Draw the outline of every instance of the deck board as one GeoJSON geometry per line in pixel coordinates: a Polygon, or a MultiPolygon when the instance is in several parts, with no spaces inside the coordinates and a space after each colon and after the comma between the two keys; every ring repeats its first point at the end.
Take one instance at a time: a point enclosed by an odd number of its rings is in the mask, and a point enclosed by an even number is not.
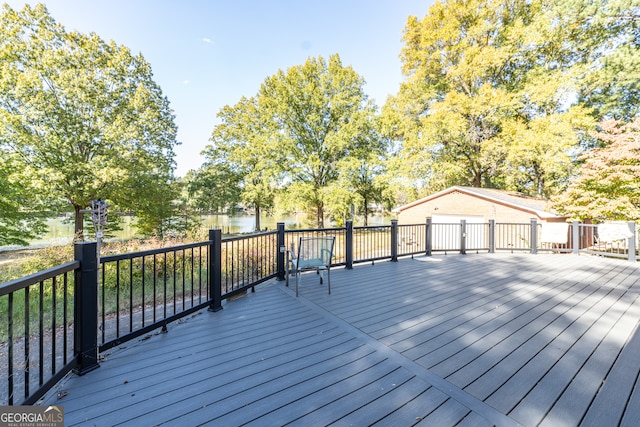
{"type": "Polygon", "coordinates": [[[400,386],[390,388],[388,393],[372,401],[369,400],[340,420],[340,424],[349,425],[362,425],[364,420],[370,420],[371,424],[380,423],[383,425],[398,425],[393,422],[393,414],[397,408],[406,413],[413,413],[417,418],[429,408],[434,409],[443,403],[448,397],[443,393],[431,387],[422,380],[414,376],[400,386]]]}
{"type": "Polygon", "coordinates": [[[640,417],[640,366],[636,363],[640,345],[640,266],[625,261],[568,255],[484,254],[436,256],[356,266],[353,270],[333,268],[331,296],[314,273],[302,274],[299,298],[281,282],[269,281],[244,297],[224,303],[224,310],[214,313],[204,310],[170,326],[167,334],[154,333],[106,352],[100,368],[83,376],[68,376],[40,403],[64,405],[66,425],[300,425],[436,425],[636,425],[640,417]],[[56,391],[63,391],[67,396],[57,401],[56,391]]]}
{"type": "Polygon", "coordinates": [[[558,299],[562,300],[565,295],[554,295],[556,288],[553,293],[546,293],[544,301],[536,305],[529,304],[529,308],[519,313],[518,317],[502,319],[500,325],[492,332],[479,338],[486,351],[480,354],[470,354],[464,357],[461,353],[460,357],[452,357],[438,364],[435,369],[451,381],[464,387],[478,377],[473,377],[473,372],[484,372],[491,368],[491,364],[507,356],[517,349],[524,338],[540,331],[540,327],[548,323],[547,319],[553,316],[553,310],[559,307],[558,299]],[[467,380],[460,371],[464,366],[461,366],[466,360],[474,356],[478,356],[468,362],[469,368],[464,371],[469,375],[467,380]],[[447,369],[453,373],[446,375],[447,365],[453,365],[447,369]],[[526,334],[518,334],[521,330],[526,328],[526,334]],[[485,364],[477,364],[478,359],[485,364]],[[455,378],[451,377],[455,373],[455,378]]]}
{"type": "MultiPolygon", "coordinates": [[[[635,381],[635,386],[633,391],[627,403],[626,409],[622,416],[622,420],[620,425],[626,427],[632,427],[640,425],[640,385],[638,376],[636,376],[635,381]]],[[[586,420],[591,419],[590,414],[591,413],[587,413],[586,420]]],[[[587,424],[595,426],[597,424],[587,424]]],[[[595,419],[595,413],[594,416],[595,419]]]]}
{"type": "MultiPolygon", "coordinates": [[[[633,303],[637,302],[637,296],[631,301],[626,302],[622,301],[623,294],[608,307],[603,303],[598,304],[603,311],[601,316],[577,343],[572,350],[582,346],[581,352],[573,361],[578,367],[571,381],[563,390],[562,396],[555,402],[553,407],[541,425],[558,425],[558,423],[568,423],[575,424],[579,423],[589,407],[593,398],[602,384],[602,380],[609,371],[627,338],[632,332],[637,322],[630,318],[623,318],[624,313],[633,303]]],[[[621,282],[636,282],[636,277],[630,275],[621,282]]],[[[614,296],[615,292],[611,292],[609,299],[614,296]]]]}
{"type": "MultiPolygon", "coordinates": [[[[607,376],[607,380],[597,394],[592,405],[592,410],[583,421],[585,425],[617,425],[622,418],[638,378],[637,366],[638,355],[640,355],[640,335],[637,320],[633,326],[634,330],[631,338],[621,350],[618,357],[607,376]]],[[[632,411],[636,413],[635,424],[639,422],[640,407],[638,403],[630,403],[628,412],[630,418],[632,411]]],[[[636,302],[631,309],[640,310],[640,303],[636,302]]],[[[626,322],[631,322],[640,316],[636,313],[633,317],[629,318],[626,322]]]]}
{"type": "Polygon", "coordinates": [[[360,388],[372,378],[384,377],[395,369],[384,362],[384,358],[374,353],[354,357],[350,354],[345,353],[337,357],[324,361],[308,368],[287,373],[277,378],[266,380],[273,392],[266,395],[256,388],[265,383],[253,384],[253,388],[242,389],[222,400],[213,401],[206,407],[180,416],[179,421],[188,425],[199,425],[205,422],[221,425],[241,425],[268,416],[276,408],[284,408],[288,406],[295,406],[295,410],[284,411],[285,418],[280,421],[283,425],[294,420],[290,418],[299,416],[300,412],[319,410],[330,402],[343,396],[350,389],[343,383],[348,382],[350,387],[360,388]],[[251,412],[243,408],[248,405],[252,406],[251,412]],[[222,409],[217,412],[208,408],[222,409]],[[219,401],[220,405],[213,405],[219,401]]]}
{"type": "MultiPolygon", "coordinates": [[[[576,410],[566,413],[562,416],[554,411],[554,415],[545,413],[562,397],[574,400],[579,399],[583,404],[587,404],[591,401],[581,393],[589,387],[597,387],[604,377],[594,380],[593,375],[591,385],[584,384],[584,388],[573,392],[565,393],[566,389],[577,374],[599,342],[599,338],[605,335],[611,327],[610,320],[605,314],[622,291],[617,289],[603,288],[595,291],[565,314],[571,319],[576,319],[552,343],[556,346],[556,350],[562,349],[563,351],[540,352],[547,356],[542,364],[538,366],[538,372],[545,373],[538,384],[532,389],[527,392],[525,400],[517,405],[510,415],[517,419],[531,419],[537,421],[544,416],[547,421],[555,420],[555,424],[564,423],[571,425],[577,425],[584,412],[576,410]]],[[[526,379],[526,383],[530,383],[530,379],[526,379]]],[[[593,394],[596,390],[590,390],[593,394]]]]}

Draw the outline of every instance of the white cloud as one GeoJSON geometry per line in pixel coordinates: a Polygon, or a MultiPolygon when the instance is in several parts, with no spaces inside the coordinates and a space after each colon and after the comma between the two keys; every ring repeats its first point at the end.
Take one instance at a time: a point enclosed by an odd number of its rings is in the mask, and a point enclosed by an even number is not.
{"type": "Polygon", "coordinates": [[[205,38],[202,39],[203,42],[209,44],[213,44],[213,41],[210,39],[205,37],[205,38]]]}
{"type": "Polygon", "coordinates": [[[184,86],[185,84],[185,86],[190,84],[190,80],[185,80],[181,83],[183,83],[184,86]]]}

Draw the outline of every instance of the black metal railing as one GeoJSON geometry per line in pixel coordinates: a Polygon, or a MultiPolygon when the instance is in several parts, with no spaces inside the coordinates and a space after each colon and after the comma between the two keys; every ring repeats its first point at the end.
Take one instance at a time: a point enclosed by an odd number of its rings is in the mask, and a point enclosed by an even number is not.
{"type": "Polygon", "coordinates": [[[455,252],[465,253],[461,244],[463,234],[461,223],[439,223],[437,224],[431,224],[432,231],[431,238],[431,248],[432,252],[442,252],[446,253],[455,252]]]}
{"type": "Polygon", "coordinates": [[[490,244],[491,240],[490,235],[493,231],[495,225],[491,223],[466,223],[465,250],[467,252],[488,252],[490,249],[490,244]]]}
{"type": "Polygon", "coordinates": [[[277,232],[273,231],[246,236],[223,239],[221,252],[222,260],[221,271],[222,279],[222,296],[227,297],[235,295],[277,276],[278,271],[277,264],[277,232]]]}
{"type": "Polygon", "coordinates": [[[397,261],[399,257],[438,252],[456,253],[509,251],[590,253],[607,256],[625,257],[631,261],[637,260],[635,224],[629,223],[627,229],[632,236],[613,243],[605,243],[596,226],[576,223],[566,226],[567,242],[546,244],[541,237],[542,225],[537,222],[511,224],[494,222],[435,224],[428,217],[424,224],[400,225],[394,219],[390,226],[354,227],[350,220],[341,228],[286,230],[282,222],[275,231],[223,239],[220,230],[210,230],[208,241],[104,257],[98,262],[96,242],[76,243],[74,251],[75,261],[20,279],[0,284],[0,368],[5,369],[4,385],[0,390],[0,404],[32,404],[70,370],[82,375],[98,367],[99,352],[158,328],[200,309],[222,310],[222,301],[272,278],[285,279],[285,250],[296,246],[300,238],[318,235],[336,237],[334,264],[352,268],[353,264],[381,260],[397,261]]]}
{"type": "Polygon", "coordinates": [[[0,388],[0,403],[11,405],[18,403],[32,404],[49,388],[76,366],[76,359],[73,352],[74,326],[74,306],[78,304],[74,299],[75,278],[73,273],[81,266],[76,260],[26,277],[5,283],[0,288],[0,342],[0,365],[7,376],[3,375],[4,382],[0,388]]]}
{"type": "Polygon", "coordinates": [[[334,250],[334,260],[332,265],[346,265],[346,227],[334,228],[285,230],[282,223],[281,232],[284,233],[284,244],[286,249],[296,251],[301,237],[326,236],[331,236],[335,237],[334,250]]]}
{"type": "Polygon", "coordinates": [[[427,224],[414,224],[412,225],[398,225],[397,236],[398,256],[408,256],[412,255],[425,254],[427,250],[427,240],[429,236],[427,234],[427,224]]]}
{"type": "Polygon", "coordinates": [[[512,252],[521,251],[531,251],[533,247],[531,238],[532,234],[532,223],[496,223],[495,228],[495,250],[500,251],[508,251],[512,252]]]}
{"type": "Polygon", "coordinates": [[[179,315],[205,307],[209,301],[209,290],[207,283],[209,248],[209,242],[202,242],[132,253],[102,257],[101,262],[99,308],[100,352],[110,348],[119,343],[164,325],[179,315]]]}
{"type": "Polygon", "coordinates": [[[148,332],[207,306],[215,310],[220,308],[221,300],[243,292],[277,275],[277,231],[223,239],[217,234],[212,232],[209,241],[106,257],[101,261],[100,324],[101,341],[100,352],[117,344],[148,332]]]}
{"type": "Polygon", "coordinates": [[[392,257],[391,230],[390,226],[364,226],[362,227],[353,227],[352,239],[353,243],[352,255],[353,263],[370,262],[374,262],[377,260],[388,259],[392,257]]]}

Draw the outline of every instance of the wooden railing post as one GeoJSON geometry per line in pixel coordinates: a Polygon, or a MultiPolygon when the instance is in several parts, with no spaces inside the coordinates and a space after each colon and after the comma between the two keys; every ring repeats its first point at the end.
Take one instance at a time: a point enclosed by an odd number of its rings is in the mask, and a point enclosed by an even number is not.
{"type": "Polygon", "coordinates": [[[285,260],[286,253],[285,234],[285,222],[278,222],[277,225],[277,281],[284,281],[286,273],[285,260]]]}
{"type": "Polygon", "coordinates": [[[628,260],[632,262],[636,262],[636,235],[635,222],[631,221],[628,224],[629,230],[631,234],[631,237],[629,237],[628,242],[628,260]]]}
{"type": "Polygon", "coordinates": [[[432,254],[432,237],[433,233],[432,224],[432,218],[427,216],[426,221],[425,239],[426,245],[425,243],[426,249],[426,256],[431,256],[432,254]]]}
{"type": "Polygon", "coordinates": [[[579,222],[577,221],[573,221],[572,224],[572,253],[575,254],[579,254],[580,250],[580,234],[579,229],[580,231],[579,222]]]}
{"type": "Polygon", "coordinates": [[[391,262],[398,262],[398,221],[394,219],[395,220],[391,220],[391,262]]]}
{"type": "Polygon", "coordinates": [[[488,235],[489,243],[489,253],[495,253],[495,229],[496,231],[495,223],[495,219],[490,219],[489,222],[489,237],[488,235]]]}
{"type": "Polygon", "coordinates": [[[460,222],[460,254],[465,255],[466,253],[466,239],[467,235],[466,230],[466,220],[462,219],[460,222]]]}
{"type": "Polygon", "coordinates": [[[83,375],[99,367],[98,360],[98,281],[97,248],[97,242],[79,242],[74,244],[74,259],[80,262],[80,267],[75,273],[74,312],[74,352],[77,358],[77,366],[73,369],[76,374],[83,375]]]}
{"type": "Polygon", "coordinates": [[[530,240],[531,248],[530,250],[531,254],[537,254],[538,237],[537,228],[537,219],[535,218],[531,218],[531,225],[530,240]]]}
{"type": "Polygon", "coordinates": [[[346,228],[345,245],[345,253],[346,269],[352,269],[353,267],[354,252],[353,249],[353,220],[347,220],[345,224],[346,228]]]}
{"type": "Polygon", "coordinates": [[[222,274],[221,270],[222,260],[222,231],[219,229],[209,230],[209,263],[208,267],[209,285],[209,292],[211,297],[211,301],[209,306],[208,311],[216,312],[223,309],[221,302],[222,298],[221,284],[222,274]]]}

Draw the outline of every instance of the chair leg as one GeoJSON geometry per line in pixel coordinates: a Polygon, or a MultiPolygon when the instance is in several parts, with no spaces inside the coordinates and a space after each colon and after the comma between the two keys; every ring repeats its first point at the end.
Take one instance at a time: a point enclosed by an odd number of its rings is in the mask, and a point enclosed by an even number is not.
{"type": "Polygon", "coordinates": [[[291,272],[291,270],[288,266],[285,271],[285,279],[286,287],[290,286],[289,285],[289,279],[291,272]]]}
{"type": "Polygon", "coordinates": [[[299,271],[296,270],[296,297],[298,297],[298,291],[299,277],[299,273],[300,275],[299,271]]]}
{"type": "Polygon", "coordinates": [[[330,269],[331,268],[327,269],[327,282],[329,296],[331,294],[330,279],[330,269]]]}

